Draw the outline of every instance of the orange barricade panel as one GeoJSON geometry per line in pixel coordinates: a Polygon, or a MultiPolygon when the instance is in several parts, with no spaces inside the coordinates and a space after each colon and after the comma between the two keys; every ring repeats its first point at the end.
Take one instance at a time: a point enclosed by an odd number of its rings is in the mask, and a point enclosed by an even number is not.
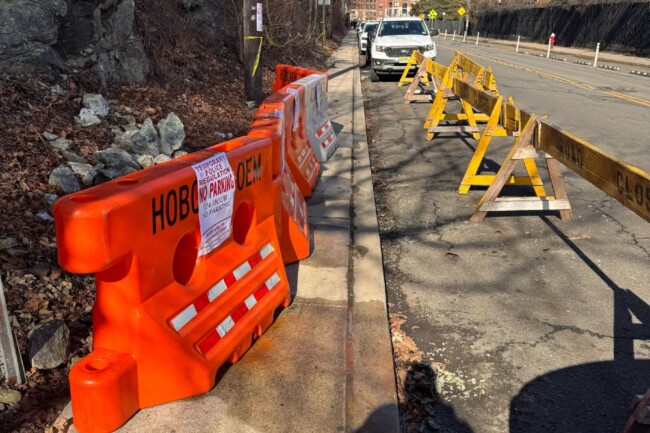
{"type": "Polygon", "coordinates": [[[286,86],[300,79],[312,74],[325,75],[327,84],[327,73],[295,66],[278,64],[276,67],[276,77],[272,87],[272,91],[276,92],[286,86]]]}
{"type": "Polygon", "coordinates": [[[328,107],[328,98],[326,88],[327,82],[326,78],[321,75],[309,75],[293,83],[293,85],[299,85],[305,87],[305,124],[307,132],[307,136],[316,157],[319,162],[326,162],[332,155],[335,151],[338,145],[337,138],[332,124],[327,113],[328,107]]]}
{"type": "Polygon", "coordinates": [[[286,95],[292,95],[295,100],[295,108],[292,122],[290,118],[286,123],[289,128],[291,139],[286,148],[285,156],[285,160],[301,192],[304,197],[310,197],[320,175],[320,165],[309,141],[306,122],[307,118],[306,103],[306,92],[304,86],[291,84],[285,87],[279,92],[273,94],[264,102],[283,101],[286,95]]]}
{"type": "Polygon", "coordinates": [[[306,203],[285,160],[286,150],[291,144],[294,120],[295,99],[293,95],[274,93],[261,103],[248,136],[271,138],[273,151],[273,173],[280,172],[274,179],[273,184],[279,191],[280,202],[278,204],[276,214],[276,226],[282,254],[285,264],[293,263],[308,257],[310,250],[306,203]]]}
{"type": "Polygon", "coordinates": [[[97,298],[93,311],[94,351],[71,368],[70,379],[74,424],[83,433],[115,430],[138,409],[207,392],[214,384],[216,372],[225,362],[236,362],[272,323],[275,310],[290,303],[290,292],[281,255],[275,220],[278,197],[273,194],[272,151],[270,139],[243,137],[192,154],[62,198],[55,204],[55,219],[60,263],[65,270],[78,273],[96,273],[97,298]]]}

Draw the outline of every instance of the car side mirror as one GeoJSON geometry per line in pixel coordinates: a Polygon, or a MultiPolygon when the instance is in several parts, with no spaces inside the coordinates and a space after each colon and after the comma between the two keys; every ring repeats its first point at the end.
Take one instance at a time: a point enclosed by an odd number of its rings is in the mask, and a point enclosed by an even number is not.
{"type": "Polygon", "coordinates": [[[374,39],[376,35],[376,31],[374,30],[372,30],[368,32],[368,39],[372,40],[374,39]]]}

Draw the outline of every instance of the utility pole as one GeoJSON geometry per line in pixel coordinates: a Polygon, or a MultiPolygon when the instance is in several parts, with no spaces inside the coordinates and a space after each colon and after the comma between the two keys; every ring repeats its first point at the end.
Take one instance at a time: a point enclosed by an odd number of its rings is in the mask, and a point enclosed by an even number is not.
{"type": "Polygon", "coordinates": [[[262,46],[263,42],[262,13],[262,3],[254,0],[243,0],[243,38],[244,36],[243,47],[244,75],[245,95],[247,101],[254,101],[257,105],[262,101],[263,97],[262,74],[262,46]]]}
{"type": "Polygon", "coordinates": [[[468,31],[470,15],[471,5],[471,0],[467,0],[467,5],[466,20],[465,31],[465,35],[468,35],[468,31]]]}

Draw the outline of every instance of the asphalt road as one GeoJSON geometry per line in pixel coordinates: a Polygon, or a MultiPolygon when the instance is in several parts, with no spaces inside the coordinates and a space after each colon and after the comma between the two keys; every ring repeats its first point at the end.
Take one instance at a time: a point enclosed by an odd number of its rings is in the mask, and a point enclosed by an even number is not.
{"type": "MultiPolygon", "coordinates": [[[[390,311],[406,314],[405,332],[414,339],[437,373],[438,402],[432,417],[441,432],[510,433],[564,433],[621,432],[633,394],[644,393],[650,386],[650,265],[650,225],[574,173],[563,170],[574,217],[572,221],[562,221],[554,214],[490,214],[481,224],[468,221],[483,192],[474,188],[466,197],[456,192],[475,145],[474,140],[450,135],[427,143],[422,125],[430,104],[402,104],[405,88],[397,89],[396,80],[371,84],[367,68],[362,74],[390,311]]],[[[440,63],[450,64],[454,49],[461,49],[480,64],[493,67],[501,94],[515,98],[516,105],[542,115],[560,127],[643,169],[650,172],[650,78],[509,52],[505,49],[437,40],[440,63]]],[[[488,172],[497,169],[513,139],[494,139],[482,169],[488,172]]]]}

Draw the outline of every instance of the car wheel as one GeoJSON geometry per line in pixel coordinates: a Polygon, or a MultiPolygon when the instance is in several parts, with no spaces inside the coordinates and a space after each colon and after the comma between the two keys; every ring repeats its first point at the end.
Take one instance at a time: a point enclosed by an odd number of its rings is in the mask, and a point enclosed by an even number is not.
{"type": "Polygon", "coordinates": [[[380,78],[376,71],[372,66],[371,69],[370,73],[371,77],[371,82],[376,82],[380,81],[380,78]]]}

